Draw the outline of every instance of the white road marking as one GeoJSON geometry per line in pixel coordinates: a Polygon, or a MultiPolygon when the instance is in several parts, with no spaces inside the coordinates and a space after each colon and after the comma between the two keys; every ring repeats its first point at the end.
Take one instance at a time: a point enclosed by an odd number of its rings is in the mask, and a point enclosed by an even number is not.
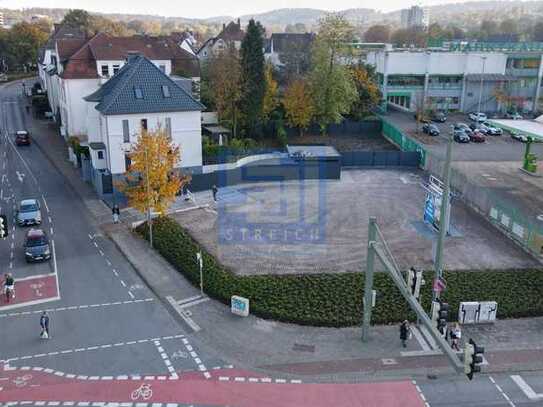
{"type": "Polygon", "coordinates": [[[47,202],[44,196],[45,195],[42,195],[42,199],[46,208],[46,210],[49,214],[50,210],[48,206],[47,202]]]}
{"type": "MultiPolygon", "coordinates": [[[[50,352],[46,354],[42,354],[21,356],[9,358],[4,360],[0,360],[0,362],[8,363],[13,361],[30,359],[42,357],[47,356],[54,356],[65,353],[87,351],[92,351],[97,350],[101,348],[109,348],[113,346],[112,344],[105,344],[103,345],[91,346],[89,347],[70,350],[66,350],[50,352]]],[[[125,345],[132,345],[138,343],[145,343],[158,338],[149,338],[147,339],[141,339],[136,341],[126,342],[125,345]]],[[[45,372],[51,373],[55,371],[50,369],[46,369],[45,372]]],[[[178,335],[171,337],[172,339],[178,337],[184,337],[184,335],[178,335]]],[[[166,340],[165,337],[160,337],[159,340],[166,340]]]]}
{"type": "Polygon", "coordinates": [[[128,291],[129,296],[133,299],[135,298],[135,297],[131,291],[128,291]]]}
{"type": "Polygon", "coordinates": [[[425,404],[423,405],[426,407],[430,407],[430,404],[428,403],[426,398],[421,389],[417,384],[415,380],[412,380],[413,386],[414,384],[422,400],[425,404]]]}
{"type": "Polygon", "coordinates": [[[543,400],[543,393],[536,393],[528,383],[519,375],[512,375],[511,378],[519,387],[523,392],[530,400],[535,401],[543,400]]]}

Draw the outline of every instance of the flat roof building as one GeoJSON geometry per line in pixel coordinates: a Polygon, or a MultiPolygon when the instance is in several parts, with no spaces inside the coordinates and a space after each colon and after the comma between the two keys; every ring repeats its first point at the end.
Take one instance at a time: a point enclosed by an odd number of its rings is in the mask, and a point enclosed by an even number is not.
{"type": "Polygon", "coordinates": [[[458,110],[464,112],[480,110],[489,113],[512,111],[538,111],[543,72],[542,65],[543,47],[533,47],[491,48],[482,46],[466,47],[465,42],[463,47],[459,48],[451,45],[449,49],[435,48],[411,50],[399,49],[369,51],[366,61],[375,67],[379,80],[379,85],[387,105],[403,110],[411,111],[430,110],[458,110]]]}

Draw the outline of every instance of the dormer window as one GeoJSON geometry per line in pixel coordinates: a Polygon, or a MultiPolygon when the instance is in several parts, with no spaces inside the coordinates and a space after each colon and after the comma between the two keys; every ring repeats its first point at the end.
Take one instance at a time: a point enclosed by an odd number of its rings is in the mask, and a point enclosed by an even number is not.
{"type": "Polygon", "coordinates": [[[109,66],[107,65],[101,65],[101,75],[105,77],[109,76],[109,66]]]}
{"type": "Polygon", "coordinates": [[[170,92],[169,86],[165,85],[162,85],[162,91],[164,98],[169,98],[171,97],[170,92]]]}
{"type": "Polygon", "coordinates": [[[141,88],[137,87],[135,87],[134,90],[135,98],[138,99],[143,99],[143,93],[141,88]]]}

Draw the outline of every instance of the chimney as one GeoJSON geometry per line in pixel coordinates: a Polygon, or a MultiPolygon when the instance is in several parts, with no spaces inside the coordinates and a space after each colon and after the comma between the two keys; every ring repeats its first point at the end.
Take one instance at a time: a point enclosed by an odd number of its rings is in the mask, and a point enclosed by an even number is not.
{"type": "Polygon", "coordinates": [[[223,22],[223,32],[225,30],[226,26],[225,22],[224,24],[223,22]]]}

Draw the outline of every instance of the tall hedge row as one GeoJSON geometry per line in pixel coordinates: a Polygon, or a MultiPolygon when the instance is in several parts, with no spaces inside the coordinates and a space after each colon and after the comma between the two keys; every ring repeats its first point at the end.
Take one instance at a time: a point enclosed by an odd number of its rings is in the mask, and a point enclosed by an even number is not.
{"type": "MultiPolygon", "coordinates": [[[[204,262],[204,290],[210,296],[229,305],[231,295],[239,295],[249,298],[251,313],[266,318],[288,322],[319,326],[353,326],[361,323],[364,273],[342,273],[334,274],[237,276],[224,267],[210,254],[202,250],[204,262]]],[[[452,307],[454,317],[460,301],[473,301],[494,300],[498,302],[498,318],[537,316],[543,315],[543,271],[535,269],[514,270],[449,271],[444,274],[448,289],[443,297],[452,307]]],[[[200,246],[177,222],[166,216],[153,221],[153,237],[155,249],[195,285],[199,286],[199,269],[194,257],[200,246]]],[[[374,287],[378,292],[377,301],[372,318],[373,323],[393,323],[414,316],[387,274],[378,272],[375,276],[374,287]]],[[[422,289],[422,301],[428,311],[431,298],[432,271],[427,271],[424,276],[427,283],[422,289]]],[[[148,238],[146,224],[136,229],[144,238],[148,238]]]]}

